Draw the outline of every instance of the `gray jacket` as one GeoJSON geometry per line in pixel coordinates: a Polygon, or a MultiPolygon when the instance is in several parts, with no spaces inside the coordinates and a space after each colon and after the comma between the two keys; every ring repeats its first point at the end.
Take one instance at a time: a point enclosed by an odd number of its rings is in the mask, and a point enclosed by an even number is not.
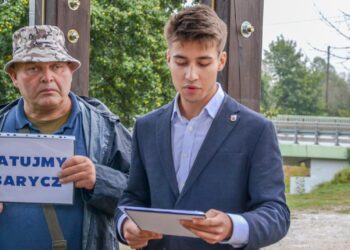
{"type": "MultiPolygon", "coordinates": [[[[83,192],[84,208],[82,244],[83,250],[118,249],[118,241],[116,235],[116,230],[114,217],[118,201],[126,185],[130,164],[131,138],[129,131],[122,125],[118,117],[111,113],[107,107],[97,99],[84,97],[77,97],[82,113],[82,119],[83,129],[88,157],[94,162],[96,169],[96,184],[93,193],[83,192]]],[[[0,110],[0,131],[2,131],[4,122],[10,109],[17,105],[18,99],[7,105],[0,110]]]]}

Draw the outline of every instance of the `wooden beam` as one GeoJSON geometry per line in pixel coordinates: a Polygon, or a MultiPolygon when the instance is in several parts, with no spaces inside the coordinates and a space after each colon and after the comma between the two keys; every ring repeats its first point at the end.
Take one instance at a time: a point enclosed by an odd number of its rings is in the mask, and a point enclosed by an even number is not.
{"type": "Polygon", "coordinates": [[[79,95],[88,95],[89,81],[89,57],[90,35],[90,0],[81,0],[78,10],[73,10],[68,7],[68,0],[35,0],[35,24],[41,24],[56,25],[64,32],[66,40],[66,46],[70,54],[81,61],[82,65],[80,69],[74,73],[72,85],[72,91],[79,95]],[[79,35],[79,40],[75,43],[69,42],[68,35],[68,30],[75,29],[79,35]]]}
{"type": "Polygon", "coordinates": [[[257,111],[260,111],[260,96],[261,74],[261,61],[262,39],[263,5],[263,0],[222,0],[218,1],[212,0],[202,0],[202,3],[213,6],[219,17],[228,25],[228,40],[225,48],[228,54],[228,60],[226,66],[223,71],[219,74],[218,79],[227,93],[243,104],[257,111]],[[240,30],[241,26],[244,21],[248,21],[253,25],[255,30],[249,38],[243,37],[240,30]]]}

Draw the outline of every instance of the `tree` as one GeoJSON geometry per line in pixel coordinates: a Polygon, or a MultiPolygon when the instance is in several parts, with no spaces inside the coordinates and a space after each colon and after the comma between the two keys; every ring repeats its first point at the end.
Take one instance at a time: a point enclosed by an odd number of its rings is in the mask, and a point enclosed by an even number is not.
{"type": "MultiPolygon", "coordinates": [[[[326,104],[326,111],[328,115],[333,116],[350,116],[350,92],[349,87],[345,80],[339,77],[334,67],[330,64],[328,83],[328,101],[326,104]]],[[[327,63],[324,59],[319,57],[315,57],[312,63],[312,67],[314,71],[318,72],[321,78],[321,84],[323,87],[323,96],[326,97],[326,79],[327,63]]]]}
{"type": "MultiPolygon", "coordinates": [[[[27,25],[28,21],[28,13],[29,5],[28,0],[9,0],[0,2],[0,65],[3,66],[7,61],[11,60],[12,54],[12,35],[14,31],[23,26],[27,25]]],[[[4,71],[0,67],[0,87],[1,91],[0,100],[0,104],[3,104],[18,97],[19,95],[15,88],[13,86],[10,79],[4,71]]]]}
{"type": "Polygon", "coordinates": [[[174,93],[166,63],[166,45],[163,35],[163,27],[169,15],[181,2],[175,6],[169,2],[164,10],[165,1],[157,0],[140,1],[134,0],[92,0],[91,46],[90,85],[90,94],[101,99],[115,112],[120,116],[124,123],[131,126],[134,118],[166,103],[173,97],[174,93]]]}
{"type": "Polygon", "coordinates": [[[271,42],[269,46],[269,50],[264,51],[264,63],[267,73],[272,77],[271,84],[271,94],[270,92],[271,104],[270,109],[276,110],[280,113],[287,114],[310,115],[320,115],[324,109],[324,103],[322,98],[322,88],[320,84],[320,75],[313,70],[307,67],[307,61],[301,51],[298,51],[296,42],[290,40],[286,40],[283,36],[279,36],[276,41],[271,42]]]}
{"type": "MultiPolygon", "coordinates": [[[[333,67],[331,68],[329,74],[328,87],[328,93],[327,114],[334,116],[350,116],[350,100],[349,87],[347,83],[341,78],[337,74],[333,67]]],[[[343,11],[341,11],[343,18],[343,22],[334,22],[327,18],[323,13],[319,11],[320,18],[323,21],[337,32],[339,35],[347,40],[350,40],[350,14],[343,11]]],[[[350,46],[346,46],[340,47],[329,46],[328,51],[323,50],[318,48],[313,48],[319,51],[323,52],[332,58],[336,58],[342,60],[345,69],[350,70],[345,65],[346,62],[350,60],[350,46]]],[[[323,66],[327,64],[320,58],[315,58],[319,64],[322,60],[323,66]]],[[[323,68],[324,72],[326,72],[326,67],[323,68]]],[[[322,81],[326,82],[325,77],[322,81]]]]}
{"type": "Polygon", "coordinates": [[[260,104],[261,112],[265,113],[265,112],[269,110],[271,106],[270,91],[271,88],[269,84],[271,80],[271,78],[266,72],[262,72],[261,81],[261,92],[260,90],[261,96],[261,102],[260,104]]]}

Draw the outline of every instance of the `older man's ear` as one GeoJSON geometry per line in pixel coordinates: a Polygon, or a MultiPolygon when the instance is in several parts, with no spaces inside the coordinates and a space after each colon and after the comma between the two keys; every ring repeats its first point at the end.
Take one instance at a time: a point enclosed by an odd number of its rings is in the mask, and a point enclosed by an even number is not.
{"type": "Polygon", "coordinates": [[[8,72],[7,72],[11,79],[14,86],[17,88],[17,73],[15,68],[14,67],[10,67],[8,70],[8,72]]]}

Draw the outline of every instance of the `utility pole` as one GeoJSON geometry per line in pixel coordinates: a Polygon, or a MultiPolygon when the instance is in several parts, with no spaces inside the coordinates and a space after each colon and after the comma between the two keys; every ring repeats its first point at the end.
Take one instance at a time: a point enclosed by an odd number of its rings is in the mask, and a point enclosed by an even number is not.
{"type": "Polygon", "coordinates": [[[326,87],[325,94],[326,110],[328,111],[329,93],[328,95],[329,89],[329,77],[330,61],[330,46],[328,46],[327,49],[327,60],[326,77],[326,87]]]}

